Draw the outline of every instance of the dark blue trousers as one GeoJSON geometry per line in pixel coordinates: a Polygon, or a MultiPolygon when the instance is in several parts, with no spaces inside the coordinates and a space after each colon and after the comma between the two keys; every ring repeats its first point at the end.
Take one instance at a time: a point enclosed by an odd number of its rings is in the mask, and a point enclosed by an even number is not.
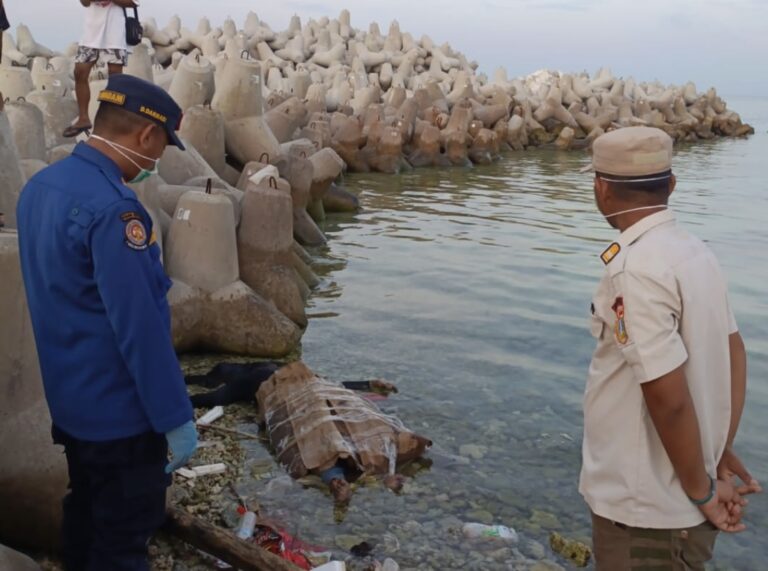
{"type": "MultiPolygon", "coordinates": [[[[0,33],[10,28],[10,24],[8,21],[4,8],[0,5],[0,33]]],[[[1,45],[0,47],[0,53],[2,52],[1,45]]]]}
{"type": "Polygon", "coordinates": [[[93,442],[76,439],[54,426],[52,432],[55,443],[64,445],[69,474],[69,491],[63,502],[62,547],[65,571],[148,571],[147,550],[148,540],[164,522],[166,490],[171,478],[164,471],[167,460],[167,443],[164,435],[151,432],[127,438],[102,442],[93,442]]]}

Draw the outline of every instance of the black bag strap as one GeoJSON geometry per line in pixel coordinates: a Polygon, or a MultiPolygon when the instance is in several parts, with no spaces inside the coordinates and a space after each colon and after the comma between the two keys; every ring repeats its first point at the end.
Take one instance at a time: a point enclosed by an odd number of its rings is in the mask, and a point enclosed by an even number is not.
{"type": "MultiPolygon", "coordinates": [[[[133,8],[134,13],[134,17],[137,21],[139,18],[138,13],[138,9],[135,5],[133,8]]],[[[127,9],[124,7],[122,7],[122,9],[127,20],[128,16],[127,9]]]]}

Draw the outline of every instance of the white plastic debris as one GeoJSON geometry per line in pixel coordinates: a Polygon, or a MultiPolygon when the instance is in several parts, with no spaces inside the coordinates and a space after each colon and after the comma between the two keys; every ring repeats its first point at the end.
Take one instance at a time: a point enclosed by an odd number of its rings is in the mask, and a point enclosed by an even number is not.
{"type": "Polygon", "coordinates": [[[198,425],[206,426],[211,424],[220,418],[224,415],[224,410],[222,406],[216,406],[210,410],[204,415],[197,420],[198,425]]]}
{"type": "Polygon", "coordinates": [[[181,467],[176,470],[176,473],[188,479],[192,479],[196,477],[198,475],[192,470],[187,468],[181,467]]]}
{"type": "Polygon", "coordinates": [[[315,571],[346,571],[346,566],[344,562],[334,561],[325,564],[319,567],[315,568],[315,571]]]}
{"type": "Polygon", "coordinates": [[[209,475],[215,475],[223,473],[226,471],[226,465],[222,463],[217,463],[208,465],[193,467],[191,470],[195,473],[196,477],[204,476],[209,475]]]}
{"type": "Polygon", "coordinates": [[[382,566],[381,571],[399,571],[400,568],[397,562],[390,558],[384,560],[382,566]]]}

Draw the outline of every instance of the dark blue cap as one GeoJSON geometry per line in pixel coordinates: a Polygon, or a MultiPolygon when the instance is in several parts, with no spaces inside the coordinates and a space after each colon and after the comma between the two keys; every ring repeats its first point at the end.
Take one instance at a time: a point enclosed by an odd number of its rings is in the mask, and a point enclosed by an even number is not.
{"type": "Polygon", "coordinates": [[[183,114],[181,109],[169,94],[160,87],[137,77],[125,74],[117,74],[109,76],[106,89],[100,92],[98,99],[101,104],[105,103],[121,107],[126,110],[153,121],[165,128],[170,143],[184,151],[184,146],[176,133],[180,126],[183,114]]]}

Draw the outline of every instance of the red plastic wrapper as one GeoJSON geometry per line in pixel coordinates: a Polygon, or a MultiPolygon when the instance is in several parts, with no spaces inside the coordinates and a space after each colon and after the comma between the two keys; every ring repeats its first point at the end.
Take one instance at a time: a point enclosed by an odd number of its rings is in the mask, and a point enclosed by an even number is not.
{"type": "Polygon", "coordinates": [[[260,524],[255,527],[253,539],[254,542],[264,549],[283,558],[293,563],[302,569],[309,571],[312,567],[309,561],[302,551],[322,551],[322,550],[294,538],[285,531],[281,532],[267,525],[260,524]]]}

